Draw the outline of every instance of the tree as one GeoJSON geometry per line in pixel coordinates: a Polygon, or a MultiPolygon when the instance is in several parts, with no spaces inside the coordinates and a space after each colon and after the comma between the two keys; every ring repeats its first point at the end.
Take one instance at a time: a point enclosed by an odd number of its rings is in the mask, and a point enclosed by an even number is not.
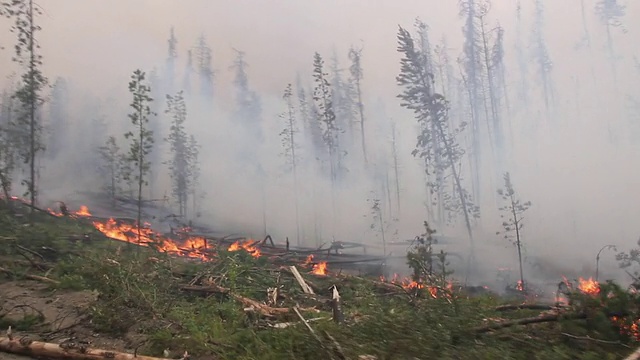
{"type": "MultiPolygon", "coordinates": [[[[501,122],[501,112],[500,105],[501,91],[499,75],[504,76],[503,69],[503,61],[504,55],[502,47],[502,42],[504,31],[502,27],[498,24],[495,28],[487,29],[486,19],[491,7],[491,3],[487,1],[480,6],[476,13],[478,19],[479,31],[481,42],[481,51],[480,58],[482,62],[482,66],[483,82],[487,84],[486,89],[488,93],[490,111],[487,116],[492,132],[490,136],[493,141],[492,148],[494,151],[494,157],[500,165],[504,166],[505,161],[502,154],[506,152],[504,145],[504,139],[503,126],[501,122]]],[[[484,98],[486,107],[486,95],[484,98]]]]}
{"type": "Polygon", "coordinates": [[[37,186],[36,167],[37,154],[45,149],[41,139],[42,125],[38,115],[38,110],[44,102],[42,93],[48,81],[41,70],[43,64],[42,57],[39,53],[40,46],[36,42],[36,33],[42,29],[35,21],[37,16],[41,13],[32,0],[14,0],[9,7],[10,14],[16,19],[12,30],[17,36],[17,42],[15,46],[15,56],[13,60],[23,67],[24,72],[21,77],[21,83],[15,94],[20,106],[16,120],[16,125],[20,130],[19,138],[20,146],[20,154],[29,168],[29,178],[23,181],[27,187],[27,193],[30,197],[31,205],[37,205],[37,198],[38,190],[37,186]]]}
{"type": "Polygon", "coordinates": [[[382,243],[383,251],[383,255],[386,259],[387,253],[387,239],[388,235],[387,232],[391,226],[390,222],[385,221],[381,204],[381,200],[375,195],[375,191],[371,193],[373,193],[373,197],[367,200],[370,204],[370,215],[372,223],[370,225],[370,229],[376,232],[380,236],[382,243]]]}
{"type": "Polygon", "coordinates": [[[117,195],[119,191],[119,184],[123,178],[122,159],[122,155],[116,139],[114,136],[109,136],[103,145],[98,148],[98,152],[102,162],[99,170],[106,181],[105,188],[112,202],[112,206],[115,207],[117,195]]]}
{"type": "Polygon", "coordinates": [[[197,45],[194,47],[196,66],[196,71],[199,77],[201,89],[201,95],[206,99],[206,103],[209,104],[213,101],[214,93],[213,85],[214,79],[214,72],[212,66],[213,57],[211,48],[208,45],[203,34],[198,39],[197,45]]]}
{"type": "Polygon", "coordinates": [[[518,99],[520,99],[521,103],[525,110],[528,110],[529,98],[529,87],[528,78],[529,70],[528,65],[529,59],[524,50],[526,46],[523,39],[523,34],[522,7],[521,0],[516,0],[516,36],[515,51],[517,60],[520,79],[519,78],[518,91],[518,99]]]}
{"type": "Polygon", "coordinates": [[[626,31],[621,20],[626,14],[626,5],[620,4],[618,0],[598,0],[595,7],[595,11],[601,23],[605,26],[607,39],[607,49],[612,67],[612,73],[615,87],[617,87],[617,79],[616,58],[612,33],[612,28],[622,28],[623,32],[627,32],[626,31]]]}
{"type": "Polygon", "coordinates": [[[173,91],[175,78],[177,53],[177,44],[178,42],[174,30],[173,25],[170,29],[169,39],[167,40],[168,46],[167,58],[165,64],[166,68],[165,70],[166,74],[167,90],[173,91]]]}
{"type": "Polygon", "coordinates": [[[353,84],[343,78],[342,74],[343,70],[340,65],[337,54],[334,50],[331,60],[329,71],[331,78],[329,82],[331,90],[331,96],[333,109],[336,116],[336,127],[342,130],[337,134],[341,149],[351,149],[357,111],[355,91],[353,84]]]}
{"type": "Polygon", "coordinates": [[[535,0],[535,11],[534,24],[532,34],[532,56],[537,67],[539,79],[542,85],[542,90],[543,98],[548,116],[550,116],[551,107],[554,100],[554,93],[551,75],[553,69],[553,65],[545,40],[543,32],[544,22],[544,8],[541,0],[535,0]]]}
{"type": "Polygon", "coordinates": [[[0,126],[0,185],[6,202],[10,205],[10,196],[12,185],[12,175],[15,168],[15,152],[10,130],[3,126],[0,126]]]}
{"type": "MultiPolygon", "coordinates": [[[[244,52],[236,50],[236,58],[231,68],[235,73],[233,82],[235,87],[236,93],[235,99],[236,103],[236,107],[234,117],[235,121],[246,126],[245,129],[251,136],[252,143],[257,144],[262,141],[263,136],[260,125],[262,112],[260,99],[256,92],[250,88],[247,72],[248,65],[244,58],[244,52]]],[[[250,157],[254,157],[251,153],[250,157]]]]}
{"type": "Polygon", "coordinates": [[[322,138],[322,130],[320,122],[317,121],[317,115],[314,108],[313,102],[309,102],[306,91],[298,74],[296,83],[299,115],[305,129],[305,134],[309,139],[312,145],[313,153],[317,157],[324,153],[324,142],[322,138]]]}
{"type": "Polygon", "coordinates": [[[362,48],[358,49],[352,46],[349,51],[349,58],[351,62],[349,69],[351,77],[350,82],[354,85],[355,89],[357,113],[360,121],[360,129],[361,145],[363,154],[364,162],[367,163],[366,139],[365,128],[364,106],[362,98],[362,91],[363,69],[361,64],[362,58],[362,48]]]}
{"type": "MultiPolygon", "coordinates": [[[[474,256],[474,247],[471,218],[479,216],[479,208],[474,204],[470,195],[463,187],[459,164],[464,153],[455,137],[463,131],[466,123],[462,123],[456,128],[450,128],[448,113],[449,104],[443,95],[435,93],[432,80],[434,75],[427,72],[423,54],[416,49],[413,39],[407,30],[399,26],[398,41],[398,52],[403,54],[401,61],[400,73],[396,78],[397,84],[405,90],[397,97],[401,99],[401,106],[412,111],[422,130],[417,139],[417,143],[413,155],[424,159],[427,169],[427,173],[431,175],[441,173],[446,174],[444,178],[451,177],[453,181],[453,194],[447,194],[443,197],[444,207],[451,216],[459,214],[463,216],[468,234],[471,247],[471,256],[474,256]]],[[[435,187],[445,186],[437,176],[430,186],[435,187]]]]}
{"type": "Polygon", "coordinates": [[[316,84],[314,91],[313,98],[318,110],[317,119],[323,127],[322,139],[328,152],[329,163],[330,167],[330,176],[332,183],[336,182],[338,170],[338,160],[340,156],[338,142],[338,134],[339,130],[336,124],[336,116],[334,111],[331,91],[331,87],[327,79],[328,73],[324,73],[324,61],[321,55],[317,51],[314,55],[313,72],[313,77],[316,84]]]}
{"type": "Polygon", "coordinates": [[[193,65],[193,57],[192,52],[190,49],[187,53],[187,59],[184,72],[182,84],[182,87],[187,95],[191,95],[191,78],[194,72],[193,65]]]}
{"type": "Polygon", "coordinates": [[[313,94],[313,98],[316,108],[316,114],[317,120],[322,126],[322,136],[328,156],[331,190],[333,228],[335,231],[338,214],[337,216],[338,209],[336,205],[336,183],[338,179],[338,174],[341,166],[340,161],[341,157],[338,136],[339,129],[336,124],[336,116],[334,110],[330,84],[327,79],[328,74],[324,72],[324,60],[317,51],[314,55],[313,68],[313,77],[316,84],[313,94]]]}
{"type": "Polygon", "coordinates": [[[392,156],[394,176],[397,206],[398,218],[401,213],[401,196],[400,185],[399,156],[397,146],[397,134],[395,121],[391,123],[391,136],[392,156]]]}
{"type": "Polygon", "coordinates": [[[191,175],[191,189],[192,207],[193,205],[192,211],[195,217],[199,217],[199,204],[198,199],[203,197],[207,194],[203,191],[199,191],[201,172],[199,158],[200,150],[200,146],[197,141],[194,135],[191,135],[189,138],[188,149],[191,156],[191,160],[189,166],[189,172],[191,175]]]}
{"type": "Polygon", "coordinates": [[[292,85],[288,84],[284,91],[283,98],[286,104],[286,112],[280,115],[280,118],[285,120],[285,126],[280,133],[283,149],[283,155],[286,159],[287,163],[291,166],[294,184],[294,193],[296,224],[296,233],[297,245],[300,246],[300,231],[298,195],[298,178],[297,174],[298,162],[298,155],[296,151],[299,147],[297,140],[297,135],[299,131],[295,114],[295,109],[293,103],[293,92],[292,85]]]}
{"type": "MultiPolygon", "coordinates": [[[[504,189],[498,189],[498,193],[506,203],[506,205],[498,209],[504,213],[500,215],[503,220],[502,225],[504,229],[504,238],[514,243],[517,248],[518,254],[520,277],[519,286],[521,290],[525,290],[525,283],[523,273],[522,244],[521,233],[523,226],[523,213],[527,211],[531,206],[531,202],[522,202],[516,196],[509,172],[505,172],[504,177],[504,189]]],[[[498,232],[495,234],[499,235],[502,233],[498,232]]]]}
{"type": "Polygon", "coordinates": [[[481,39],[479,35],[478,16],[477,16],[480,5],[477,0],[459,0],[460,11],[459,15],[464,18],[465,23],[463,27],[464,40],[463,53],[459,60],[461,67],[461,75],[467,91],[469,102],[469,117],[471,121],[472,143],[472,148],[470,154],[470,161],[472,172],[472,188],[474,196],[480,201],[481,186],[480,169],[482,165],[483,154],[482,149],[481,118],[483,105],[485,105],[483,92],[484,84],[484,79],[482,75],[481,58],[482,48],[481,39]]]}
{"type": "Polygon", "coordinates": [[[16,161],[15,140],[12,134],[14,123],[13,115],[14,111],[14,99],[5,91],[2,97],[2,101],[0,111],[0,186],[6,202],[10,206],[10,196],[12,185],[13,173],[15,169],[16,161]]]}
{"type": "Polygon", "coordinates": [[[191,171],[194,154],[189,143],[190,139],[185,130],[184,124],[187,117],[187,110],[182,91],[179,91],[175,96],[167,95],[167,108],[165,112],[171,117],[171,122],[169,135],[166,139],[170,147],[171,158],[168,162],[172,184],[172,193],[176,200],[179,210],[179,214],[182,218],[187,216],[188,195],[191,189],[193,175],[191,171]]]}
{"type": "Polygon", "coordinates": [[[153,133],[149,128],[149,121],[151,116],[157,115],[151,111],[150,105],[153,99],[150,95],[151,91],[150,86],[146,84],[145,72],[139,69],[133,72],[129,86],[129,91],[132,96],[132,101],[130,105],[132,111],[129,115],[132,124],[135,128],[135,131],[130,131],[125,134],[125,139],[131,139],[130,149],[126,160],[135,168],[135,173],[134,178],[138,185],[137,198],[137,221],[138,241],[140,241],[141,229],[142,205],[142,194],[143,186],[148,186],[148,176],[151,164],[148,157],[153,149],[153,133]]]}
{"type": "Polygon", "coordinates": [[[58,78],[54,81],[51,95],[51,99],[49,103],[49,122],[48,126],[49,130],[49,138],[47,144],[47,157],[54,160],[64,148],[67,142],[68,126],[68,120],[69,114],[68,110],[69,92],[67,83],[64,78],[58,78]]]}

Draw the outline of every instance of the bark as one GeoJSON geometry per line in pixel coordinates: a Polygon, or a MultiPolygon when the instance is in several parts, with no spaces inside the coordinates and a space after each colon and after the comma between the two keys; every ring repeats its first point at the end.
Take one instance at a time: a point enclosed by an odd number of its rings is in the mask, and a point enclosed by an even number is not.
{"type": "Polygon", "coordinates": [[[257,301],[235,294],[231,293],[229,289],[212,284],[214,285],[204,286],[189,285],[181,286],[180,290],[207,293],[214,293],[225,294],[243,304],[244,306],[253,308],[262,315],[266,317],[274,317],[278,315],[290,313],[292,309],[286,308],[276,308],[265,305],[257,301]]]}
{"type": "Polygon", "coordinates": [[[552,310],[557,308],[558,307],[553,305],[535,304],[520,304],[518,305],[502,305],[495,308],[495,311],[499,311],[520,310],[524,309],[539,310],[552,310]]]}
{"type": "Polygon", "coordinates": [[[479,334],[481,333],[485,333],[500,329],[514,326],[548,322],[554,322],[559,321],[563,319],[571,320],[580,319],[585,319],[587,318],[586,314],[574,314],[563,316],[556,314],[551,314],[547,315],[543,315],[535,317],[529,318],[518,319],[513,321],[507,321],[500,323],[496,323],[485,326],[480,327],[473,329],[474,332],[479,334]]]}
{"type": "MultiPolygon", "coordinates": [[[[32,280],[34,280],[56,285],[59,284],[59,281],[42,276],[26,274],[22,277],[32,280]]],[[[2,272],[11,275],[15,275],[11,270],[1,267],[0,268],[0,272],[2,272]]]]}
{"type": "Polygon", "coordinates": [[[98,349],[93,349],[80,344],[73,346],[70,344],[66,346],[56,344],[37,341],[32,341],[24,338],[18,339],[12,339],[5,337],[0,337],[0,351],[10,353],[25,355],[33,357],[52,359],[79,360],[100,360],[104,359],[115,360],[167,360],[169,359],[138,355],[98,349]]]}

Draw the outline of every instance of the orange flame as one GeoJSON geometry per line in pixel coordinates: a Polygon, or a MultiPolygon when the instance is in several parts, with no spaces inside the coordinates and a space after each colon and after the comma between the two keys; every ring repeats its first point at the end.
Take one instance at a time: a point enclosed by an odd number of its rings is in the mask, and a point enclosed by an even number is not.
{"type": "Polygon", "coordinates": [[[256,247],[257,243],[255,240],[249,239],[243,242],[237,241],[230,245],[228,249],[227,250],[231,252],[238,251],[242,249],[243,249],[248,252],[254,257],[256,257],[256,258],[261,256],[261,254],[260,250],[256,247]]]}
{"type": "Polygon", "coordinates": [[[84,205],[81,205],[79,210],[75,212],[75,215],[82,216],[92,216],[92,215],[89,211],[88,207],[84,205]]]}
{"type": "MultiPolygon", "coordinates": [[[[420,282],[414,280],[410,278],[406,277],[400,280],[398,274],[394,274],[392,279],[388,282],[390,283],[398,285],[407,290],[420,289],[426,289],[433,298],[438,298],[438,294],[442,292],[442,290],[436,286],[428,286],[420,282]]],[[[453,285],[451,282],[447,282],[446,289],[449,291],[453,291],[453,285]]],[[[380,276],[380,281],[386,282],[385,276],[380,276]]],[[[445,297],[451,297],[448,293],[445,297]]]]}
{"type": "Polygon", "coordinates": [[[313,265],[312,273],[316,275],[327,275],[327,262],[320,262],[318,263],[313,265]]]}
{"type": "Polygon", "coordinates": [[[579,290],[586,294],[592,295],[596,295],[599,294],[600,290],[599,283],[592,278],[590,278],[586,280],[582,278],[579,278],[578,282],[579,282],[578,286],[579,290]]]}
{"type": "Polygon", "coordinates": [[[308,255],[304,263],[303,262],[303,266],[308,266],[312,265],[313,260],[315,255],[311,254],[309,255],[308,255]]]}

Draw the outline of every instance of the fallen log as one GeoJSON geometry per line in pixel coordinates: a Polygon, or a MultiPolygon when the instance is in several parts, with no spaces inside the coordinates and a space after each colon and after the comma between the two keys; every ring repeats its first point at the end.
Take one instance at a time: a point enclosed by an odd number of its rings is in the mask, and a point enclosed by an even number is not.
{"type": "Polygon", "coordinates": [[[25,338],[16,339],[12,339],[5,337],[0,337],[0,351],[4,352],[41,358],[54,359],[83,360],[168,360],[170,359],[146,356],[91,348],[86,347],[82,344],[77,345],[73,344],[62,345],[37,341],[32,341],[25,338]]]}
{"type": "MultiPolygon", "coordinates": [[[[33,280],[44,282],[56,285],[59,284],[59,281],[46,277],[42,276],[27,274],[23,274],[22,276],[28,279],[33,280]]],[[[14,272],[8,269],[0,267],[0,272],[3,272],[10,275],[17,276],[14,272]]]]}
{"type": "MultiPolygon", "coordinates": [[[[306,279],[303,279],[306,285],[307,284],[315,294],[319,294],[323,292],[322,289],[312,282],[306,279]]],[[[291,276],[295,277],[295,276],[290,268],[284,267],[280,267],[279,270],[280,271],[291,276]]]]}
{"type": "Polygon", "coordinates": [[[206,286],[186,285],[180,287],[180,290],[207,293],[214,293],[225,294],[238,301],[248,308],[252,308],[259,312],[262,315],[266,317],[274,317],[278,315],[290,313],[291,309],[287,308],[277,308],[266,305],[254,300],[235,294],[231,293],[229,289],[213,284],[206,286]]]}
{"type": "Polygon", "coordinates": [[[639,360],[640,358],[640,348],[639,348],[636,350],[623,360],[639,360]]]}
{"type": "Polygon", "coordinates": [[[295,266],[290,266],[290,270],[296,280],[301,287],[304,293],[307,294],[314,294],[314,292],[311,287],[307,284],[295,266]]]}
{"type": "Polygon", "coordinates": [[[553,314],[544,315],[535,317],[518,319],[517,320],[501,322],[502,323],[496,323],[485,326],[475,328],[473,331],[478,334],[500,329],[514,326],[519,325],[525,325],[539,323],[549,322],[553,322],[558,321],[564,319],[569,320],[586,319],[588,315],[584,314],[571,314],[565,315],[553,314]]]}
{"type": "Polygon", "coordinates": [[[494,311],[500,311],[521,310],[525,309],[536,310],[551,310],[559,308],[559,306],[552,305],[536,304],[521,304],[517,305],[507,305],[497,306],[494,311]]]}

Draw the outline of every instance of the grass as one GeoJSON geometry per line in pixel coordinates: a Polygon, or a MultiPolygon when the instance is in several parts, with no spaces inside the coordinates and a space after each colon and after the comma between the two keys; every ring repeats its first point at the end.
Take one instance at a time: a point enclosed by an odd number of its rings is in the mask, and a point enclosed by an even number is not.
{"type": "MultiPolygon", "coordinates": [[[[208,355],[218,359],[324,359],[343,356],[355,360],[361,355],[372,355],[382,359],[618,359],[631,352],[635,342],[623,334],[603,315],[603,311],[629,312],[637,306],[636,298],[627,298],[606,304],[583,302],[579,311],[591,309],[587,320],[570,320],[526,326],[516,326],[481,335],[471,330],[487,323],[487,319],[508,319],[536,316],[540,311],[522,310],[499,313],[494,308],[505,300],[495,296],[470,297],[455,291],[453,302],[444,297],[434,299],[423,293],[416,297],[402,291],[383,291],[373,280],[350,277],[329,277],[304,276],[322,290],[317,299],[303,293],[293,278],[281,272],[264,258],[255,259],[245,252],[219,251],[216,261],[206,263],[171,257],[153,250],[106,239],[89,224],[79,220],[37,214],[30,226],[24,217],[15,217],[0,208],[0,255],[4,259],[22,259],[6,263],[14,275],[1,275],[0,282],[21,277],[25,274],[45,275],[60,282],[49,286],[58,291],[95,290],[100,295],[89,311],[90,325],[94,331],[116,338],[131,334],[145,338],[137,353],[160,356],[165,348],[178,355],[186,350],[195,357],[208,355]],[[261,302],[267,301],[267,288],[279,288],[282,297],[273,307],[290,308],[296,305],[304,309],[315,307],[316,311],[302,311],[305,318],[323,318],[309,323],[320,341],[291,313],[267,319],[224,293],[204,294],[180,290],[195,279],[200,284],[212,283],[228,289],[232,293],[261,302]],[[331,320],[331,307],[327,302],[332,284],[338,287],[346,322],[339,324],[331,320]],[[31,262],[48,264],[49,269],[37,270],[31,262]],[[69,241],[85,235],[89,235],[90,241],[69,241]],[[40,254],[43,258],[20,249],[18,245],[40,254]],[[336,351],[336,342],[342,350],[336,351]]],[[[36,332],[44,319],[31,315],[12,323],[3,320],[0,313],[0,328],[10,325],[19,330],[36,332]]]]}

